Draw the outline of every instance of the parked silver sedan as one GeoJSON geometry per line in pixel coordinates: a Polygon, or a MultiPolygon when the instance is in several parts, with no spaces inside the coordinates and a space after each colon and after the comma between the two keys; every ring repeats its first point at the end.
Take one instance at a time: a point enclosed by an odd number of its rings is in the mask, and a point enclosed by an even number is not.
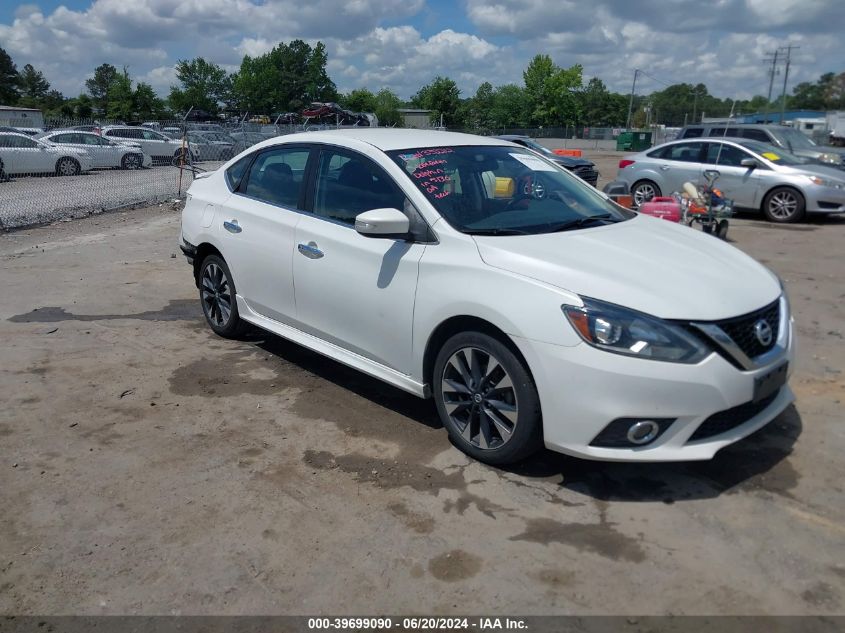
{"type": "Polygon", "coordinates": [[[105,138],[95,133],[71,130],[57,130],[40,136],[41,140],[49,143],[83,149],[91,156],[94,168],[105,168],[138,169],[144,167],[150,167],[152,163],[150,156],[144,154],[139,143],[127,141],[117,141],[105,138]]]}
{"type": "Polygon", "coordinates": [[[716,138],[674,141],[626,157],[619,162],[618,178],[629,185],[634,202],[638,206],[651,198],[682,190],[684,182],[701,182],[704,170],[718,170],[721,174],[715,186],[734,202],[735,207],[762,211],[770,221],[782,223],[799,221],[807,213],[845,213],[845,175],[841,170],[811,163],[770,145],[746,139],[716,138]]]}

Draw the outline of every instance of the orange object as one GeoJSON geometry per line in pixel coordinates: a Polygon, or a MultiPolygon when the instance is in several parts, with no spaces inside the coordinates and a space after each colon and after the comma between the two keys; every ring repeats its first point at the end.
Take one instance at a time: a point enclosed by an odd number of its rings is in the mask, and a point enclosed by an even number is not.
{"type": "Polygon", "coordinates": [[[632,196],[628,195],[610,195],[611,199],[616,203],[621,206],[627,209],[631,209],[633,205],[633,201],[632,196]]]}
{"type": "Polygon", "coordinates": [[[555,149],[551,151],[557,155],[561,156],[580,157],[582,156],[582,150],[578,149],[555,149]]]}

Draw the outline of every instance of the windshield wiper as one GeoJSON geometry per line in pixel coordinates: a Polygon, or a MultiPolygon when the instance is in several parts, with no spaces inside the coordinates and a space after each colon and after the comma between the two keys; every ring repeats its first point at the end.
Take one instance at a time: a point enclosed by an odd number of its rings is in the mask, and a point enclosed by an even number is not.
{"type": "Polygon", "coordinates": [[[618,219],[614,219],[612,215],[607,213],[582,217],[553,226],[549,230],[549,232],[558,232],[583,227],[593,221],[601,221],[613,223],[622,221],[618,219]]]}
{"type": "Polygon", "coordinates": [[[508,228],[486,228],[484,229],[472,229],[464,232],[471,235],[491,235],[495,236],[518,235],[529,235],[529,232],[523,230],[508,228]]]}

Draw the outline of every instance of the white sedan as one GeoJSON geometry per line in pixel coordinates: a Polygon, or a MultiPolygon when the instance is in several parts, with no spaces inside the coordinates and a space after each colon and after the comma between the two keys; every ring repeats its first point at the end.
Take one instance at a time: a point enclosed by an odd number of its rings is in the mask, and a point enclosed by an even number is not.
{"type": "Polygon", "coordinates": [[[93,166],[91,156],[83,150],[71,147],[61,147],[35,139],[23,134],[2,132],[0,136],[0,177],[14,175],[56,174],[62,176],[71,176],[90,171],[93,166]]]}
{"type": "Polygon", "coordinates": [[[139,143],[128,141],[121,142],[105,138],[95,133],[71,130],[57,130],[43,135],[39,138],[46,142],[66,147],[76,148],[85,151],[91,156],[94,168],[106,168],[135,169],[152,167],[152,160],[150,156],[145,155],[139,143]]]}
{"type": "Polygon", "coordinates": [[[659,461],[710,459],[722,447],[743,438],[778,416],[795,398],[787,383],[793,357],[793,323],[783,286],[772,272],[729,244],[681,226],[630,212],[547,159],[507,141],[455,133],[394,129],[351,129],[288,135],[261,142],[218,169],[194,179],[182,216],[180,246],[191,264],[207,323],[219,336],[236,337],[248,323],[291,340],[420,397],[433,397],[442,421],[456,445],[476,459],[498,464],[516,461],[544,446],[562,452],[593,459],[659,461]]]}

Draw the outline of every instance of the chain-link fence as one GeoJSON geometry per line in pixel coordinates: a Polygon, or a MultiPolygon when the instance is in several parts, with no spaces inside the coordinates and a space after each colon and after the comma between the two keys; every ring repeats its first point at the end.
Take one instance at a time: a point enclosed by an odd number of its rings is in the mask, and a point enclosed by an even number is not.
{"type": "MultiPolygon", "coordinates": [[[[61,218],[89,215],[116,208],[169,201],[182,196],[192,181],[194,172],[212,170],[250,146],[276,136],[299,131],[332,128],[338,126],[314,124],[296,125],[238,121],[233,123],[195,123],[178,120],[137,122],[46,119],[43,128],[0,127],[0,230],[51,222],[61,218]]],[[[611,152],[622,128],[570,127],[475,129],[456,130],[485,135],[519,134],[541,139],[558,147],[611,152]]],[[[666,130],[654,129],[653,143],[658,144],[670,138],[666,130]]]]}
{"type": "Polygon", "coordinates": [[[182,121],[151,121],[133,125],[117,121],[54,120],[47,119],[44,128],[0,127],[0,230],[51,222],[62,218],[83,216],[121,207],[158,203],[180,197],[191,183],[194,172],[214,169],[244,149],[268,138],[296,131],[293,126],[262,125],[254,123],[220,124],[186,123],[182,121]]]}

